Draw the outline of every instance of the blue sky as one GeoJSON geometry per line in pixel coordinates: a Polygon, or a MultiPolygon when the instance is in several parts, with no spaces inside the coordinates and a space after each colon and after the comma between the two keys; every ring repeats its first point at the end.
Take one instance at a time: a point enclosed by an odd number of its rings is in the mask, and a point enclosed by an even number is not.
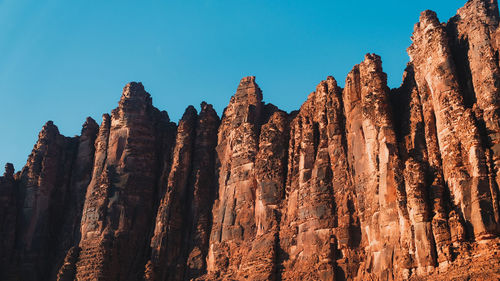
{"type": "Polygon", "coordinates": [[[201,101],[211,102],[220,114],[234,92],[241,77],[254,74],[264,94],[264,101],[272,103],[287,111],[298,109],[315,86],[328,75],[332,75],[343,85],[347,73],[370,51],[382,56],[384,71],[388,73],[390,88],[400,85],[403,70],[408,60],[406,49],[410,44],[411,33],[421,11],[428,9],[436,11],[441,21],[447,21],[465,1],[447,0],[391,1],[361,1],[199,0],[130,1],[58,0],[0,0],[0,163],[13,162],[17,171],[23,166],[36,141],[39,130],[47,120],[53,120],[62,134],[70,136],[78,134],[86,117],[91,116],[100,123],[102,114],[116,108],[123,86],[130,81],[141,81],[153,98],[153,104],[160,109],[167,110],[172,120],[177,122],[186,107],[192,103],[198,108],[201,101]]]}

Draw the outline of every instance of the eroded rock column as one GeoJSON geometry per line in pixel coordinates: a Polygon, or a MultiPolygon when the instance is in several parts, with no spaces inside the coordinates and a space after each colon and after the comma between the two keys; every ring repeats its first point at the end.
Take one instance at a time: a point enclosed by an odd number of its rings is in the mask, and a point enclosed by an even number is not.
{"type": "Polygon", "coordinates": [[[409,220],[407,211],[404,184],[402,177],[402,169],[398,153],[398,148],[392,122],[391,111],[388,106],[388,94],[389,90],[386,84],[386,75],[382,71],[380,56],[367,54],[363,62],[355,67],[348,75],[343,95],[346,117],[347,140],[349,151],[349,162],[353,171],[360,216],[362,235],[362,243],[366,256],[365,261],[361,263],[365,276],[373,275],[377,278],[391,280],[400,274],[404,277],[409,274],[410,258],[408,254],[410,233],[409,220]]]}
{"type": "Polygon", "coordinates": [[[220,163],[218,196],[213,207],[213,223],[210,240],[210,248],[208,253],[207,264],[208,272],[214,276],[236,276],[242,258],[250,251],[251,241],[256,234],[255,213],[255,203],[257,184],[255,176],[255,159],[258,152],[258,139],[260,128],[259,124],[262,108],[262,92],[255,82],[255,77],[247,77],[242,79],[235,94],[232,98],[224,113],[218,135],[217,155],[220,163]]]}
{"type": "Polygon", "coordinates": [[[419,89],[428,89],[428,91],[421,91],[423,102],[430,101],[435,116],[438,142],[442,159],[444,179],[448,185],[459,220],[464,219],[470,235],[474,235],[477,240],[487,236],[496,229],[496,224],[492,202],[491,191],[484,149],[481,144],[480,134],[473,117],[471,110],[465,107],[463,98],[461,94],[450,49],[448,43],[448,38],[443,26],[439,22],[434,12],[426,11],[421,14],[420,22],[415,26],[412,45],[408,50],[415,69],[415,79],[419,89]]]}
{"type": "Polygon", "coordinates": [[[153,220],[157,180],[160,176],[159,166],[158,144],[157,137],[161,134],[157,131],[158,123],[168,123],[167,117],[152,106],[151,98],[140,83],[129,83],[125,87],[117,109],[113,110],[111,118],[105,114],[96,142],[96,152],[93,176],[88,188],[82,217],[80,250],[76,276],[77,280],[136,280],[142,277],[148,251],[149,237],[153,220]]]}

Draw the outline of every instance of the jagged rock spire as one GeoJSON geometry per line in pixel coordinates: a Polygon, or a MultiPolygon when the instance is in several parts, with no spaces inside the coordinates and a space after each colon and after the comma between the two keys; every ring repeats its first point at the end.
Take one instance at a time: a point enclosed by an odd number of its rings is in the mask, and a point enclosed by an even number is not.
{"type": "Polygon", "coordinates": [[[142,83],[131,82],[124,87],[118,106],[111,114],[104,114],[100,126],[88,117],[79,137],[63,137],[51,120],[44,126],[25,167],[18,174],[9,164],[0,185],[0,280],[15,280],[327,280],[498,279],[500,218],[499,207],[500,164],[499,69],[498,57],[500,37],[497,0],[471,0],[447,23],[441,23],[433,11],[424,11],[415,27],[408,52],[410,56],[401,87],[389,90],[379,55],[368,54],[347,76],[344,90],[331,75],[320,82],[298,111],[287,113],[263,101],[262,93],[253,76],[242,78],[220,120],[212,105],[202,102],[199,112],[190,105],[177,125],[170,121],[168,114],[155,108],[142,83]]]}

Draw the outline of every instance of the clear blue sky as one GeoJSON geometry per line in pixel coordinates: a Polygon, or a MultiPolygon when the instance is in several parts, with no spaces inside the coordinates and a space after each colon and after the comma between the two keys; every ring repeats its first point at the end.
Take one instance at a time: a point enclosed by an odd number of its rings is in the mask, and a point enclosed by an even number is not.
{"type": "Polygon", "coordinates": [[[390,1],[356,1],[198,0],[131,1],[59,0],[0,0],[0,165],[13,161],[17,171],[23,166],[36,141],[39,130],[47,120],[53,120],[63,134],[70,136],[78,134],[86,117],[91,116],[100,123],[102,113],[110,112],[117,105],[123,86],[130,81],[141,81],[152,96],[154,105],[160,109],[167,110],[172,120],[177,121],[190,103],[198,107],[202,100],[212,103],[220,114],[234,92],[242,76],[255,75],[264,93],[264,99],[288,111],[298,109],[319,82],[328,75],[332,75],[343,85],[347,73],[362,60],[365,53],[373,52],[382,56],[384,70],[389,76],[389,86],[398,87],[408,57],[405,50],[410,44],[411,33],[421,11],[431,9],[436,11],[441,21],[447,21],[465,1],[448,0],[390,1]]]}

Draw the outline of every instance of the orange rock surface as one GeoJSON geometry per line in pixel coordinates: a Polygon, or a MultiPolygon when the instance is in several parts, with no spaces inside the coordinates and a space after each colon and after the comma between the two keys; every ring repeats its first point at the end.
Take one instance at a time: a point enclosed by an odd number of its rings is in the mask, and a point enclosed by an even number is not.
{"type": "Polygon", "coordinates": [[[211,106],[203,101],[199,112],[190,105],[177,125],[170,121],[167,112],[157,109],[141,83],[131,82],[125,86],[117,108],[104,116],[100,126],[90,118],[84,124],[81,135],[71,138],[62,136],[51,120],[43,127],[25,167],[17,174],[9,163],[0,181],[0,280],[44,281],[49,280],[147,280],[151,281],[198,280],[500,280],[500,68],[499,61],[500,37],[498,4],[496,0],[470,0],[446,23],[441,23],[433,11],[424,11],[415,27],[408,53],[410,57],[400,88],[389,89],[380,56],[368,54],[347,76],[343,89],[332,76],[320,82],[298,111],[287,113],[263,101],[263,93],[253,76],[243,78],[220,118],[211,106]]]}

